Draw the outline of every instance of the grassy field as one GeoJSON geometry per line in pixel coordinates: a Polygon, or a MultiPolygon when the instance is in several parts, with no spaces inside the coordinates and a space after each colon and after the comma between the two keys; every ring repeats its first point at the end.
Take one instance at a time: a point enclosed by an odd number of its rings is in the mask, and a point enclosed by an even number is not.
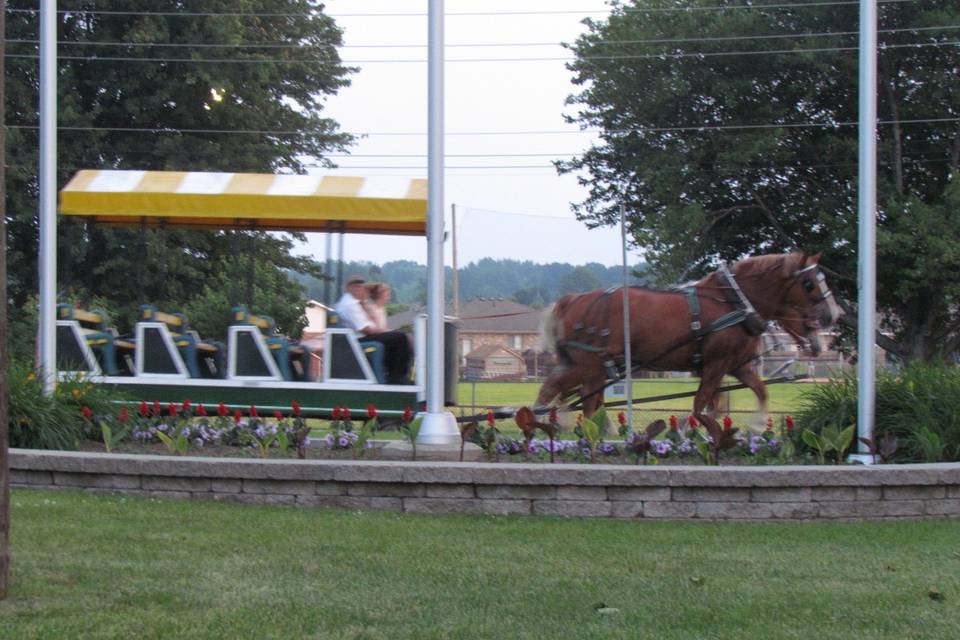
{"type": "Polygon", "coordinates": [[[90,495],[76,492],[12,492],[13,569],[10,597],[0,604],[0,639],[106,638],[418,638],[763,638],[954,639],[960,636],[960,521],[790,524],[663,523],[466,516],[431,516],[181,502],[90,495]],[[604,616],[594,610],[599,602],[618,610],[604,616]]]}
{"type": "MultiPolygon", "coordinates": [[[[476,404],[483,406],[514,406],[533,405],[541,384],[522,382],[512,383],[478,382],[476,386],[476,404]]],[[[669,394],[695,391],[699,383],[698,379],[653,379],[633,382],[633,395],[635,399],[669,394]]],[[[801,396],[805,389],[816,383],[798,383],[775,384],[768,387],[771,412],[793,412],[799,405],[801,396]]],[[[731,409],[737,411],[756,411],[756,398],[750,389],[736,390],[730,394],[731,409]]],[[[692,407],[692,398],[684,398],[645,404],[644,408],[664,410],[684,410],[689,412],[692,407]]],[[[474,383],[462,382],[458,386],[458,403],[464,406],[472,404],[474,383]]],[[[735,384],[736,380],[730,379],[724,384],[735,384]]]]}

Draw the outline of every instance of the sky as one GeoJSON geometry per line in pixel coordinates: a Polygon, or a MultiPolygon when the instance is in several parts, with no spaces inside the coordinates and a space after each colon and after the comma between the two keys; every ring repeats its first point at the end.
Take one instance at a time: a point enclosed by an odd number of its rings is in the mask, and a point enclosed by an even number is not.
{"type": "MultiPolygon", "coordinates": [[[[458,261],[461,266],[485,257],[551,262],[621,264],[620,228],[589,230],[572,215],[570,203],[583,201],[587,194],[572,175],[558,176],[550,161],[574,156],[589,147],[594,135],[564,121],[565,99],[576,90],[563,60],[572,57],[559,43],[573,41],[582,31],[584,17],[602,18],[609,10],[602,0],[446,0],[445,116],[446,142],[445,204],[446,228],[450,232],[450,206],[456,204],[458,261]],[[520,61],[515,58],[550,58],[520,61]]],[[[328,0],[326,10],[344,30],[343,60],[361,70],[351,76],[352,85],[327,100],[325,114],[337,120],[345,132],[366,134],[351,150],[351,157],[331,157],[340,167],[331,173],[342,175],[395,175],[427,177],[427,0],[328,0]]],[[[426,239],[346,235],[345,259],[378,262],[407,259],[426,264],[426,239]]],[[[313,234],[301,251],[322,260],[325,255],[325,234],[313,234]]],[[[446,264],[451,264],[451,245],[447,241],[446,264]]]]}

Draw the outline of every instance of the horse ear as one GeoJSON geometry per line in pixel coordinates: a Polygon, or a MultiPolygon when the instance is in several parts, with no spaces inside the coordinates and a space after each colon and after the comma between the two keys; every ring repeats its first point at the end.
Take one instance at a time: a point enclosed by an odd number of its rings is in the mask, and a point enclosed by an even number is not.
{"type": "Polygon", "coordinates": [[[808,258],[807,263],[808,265],[818,264],[820,259],[822,255],[822,252],[818,252],[808,258]]]}

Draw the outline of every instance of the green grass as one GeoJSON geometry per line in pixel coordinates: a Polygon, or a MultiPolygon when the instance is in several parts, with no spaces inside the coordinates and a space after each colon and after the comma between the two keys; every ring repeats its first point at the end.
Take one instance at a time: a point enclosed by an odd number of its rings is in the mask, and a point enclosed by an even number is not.
{"type": "Polygon", "coordinates": [[[788,524],[663,523],[464,516],[427,516],[167,501],[20,490],[12,493],[13,580],[8,600],[0,603],[0,638],[232,638],[659,638],[891,638],[960,638],[960,521],[788,524]],[[602,602],[620,611],[612,616],[597,615],[592,605],[602,602]],[[940,603],[927,596],[932,587],[944,596],[940,603]]]}
{"type": "MultiPolygon", "coordinates": [[[[526,382],[511,383],[477,382],[476,387],[476,404],[482,406],[531,406],[535,400],[540,387],[540,383],[526,382]]],[[[654,379],[633,382],[633,395],[635,399],[676,393],[696,391],[699,383],[698,379],[654,379]]],[[[770,410],[776,412],[790,412],[799,409],[802,393],[816,383],[786,383],[768,386],[770,410]]],[[[640,405],[637,410],[661,410],[679,412],[692,410],[693,398],[683,398],[640,405]]],[[[735,411],[756,411],[756,400],[754,394],[748,388],[731,392],[731,409],[735,411]]],[[[473,383],[461,381],[458,386],[458,403],[464,407],[473,403],[473,383]]],[[[737,380],[729,379],[724,384],[734,384],[737,380]]]]}

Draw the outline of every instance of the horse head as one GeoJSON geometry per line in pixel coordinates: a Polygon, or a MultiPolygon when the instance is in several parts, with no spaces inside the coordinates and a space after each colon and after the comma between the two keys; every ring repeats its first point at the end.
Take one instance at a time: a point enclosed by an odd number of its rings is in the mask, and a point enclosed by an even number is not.
{"type": "Polygon", "coordinates": [[[820,330],[829,328],[839,319],[843,312],[826,283],[826,278],[819,264],[820,254],[810,255],[799,253],[785,255],[781,272],[784,294],[777,313],[780,324],[800,345],[805,347],[815,356],[822,352],[818,334],[820,330]]]}

